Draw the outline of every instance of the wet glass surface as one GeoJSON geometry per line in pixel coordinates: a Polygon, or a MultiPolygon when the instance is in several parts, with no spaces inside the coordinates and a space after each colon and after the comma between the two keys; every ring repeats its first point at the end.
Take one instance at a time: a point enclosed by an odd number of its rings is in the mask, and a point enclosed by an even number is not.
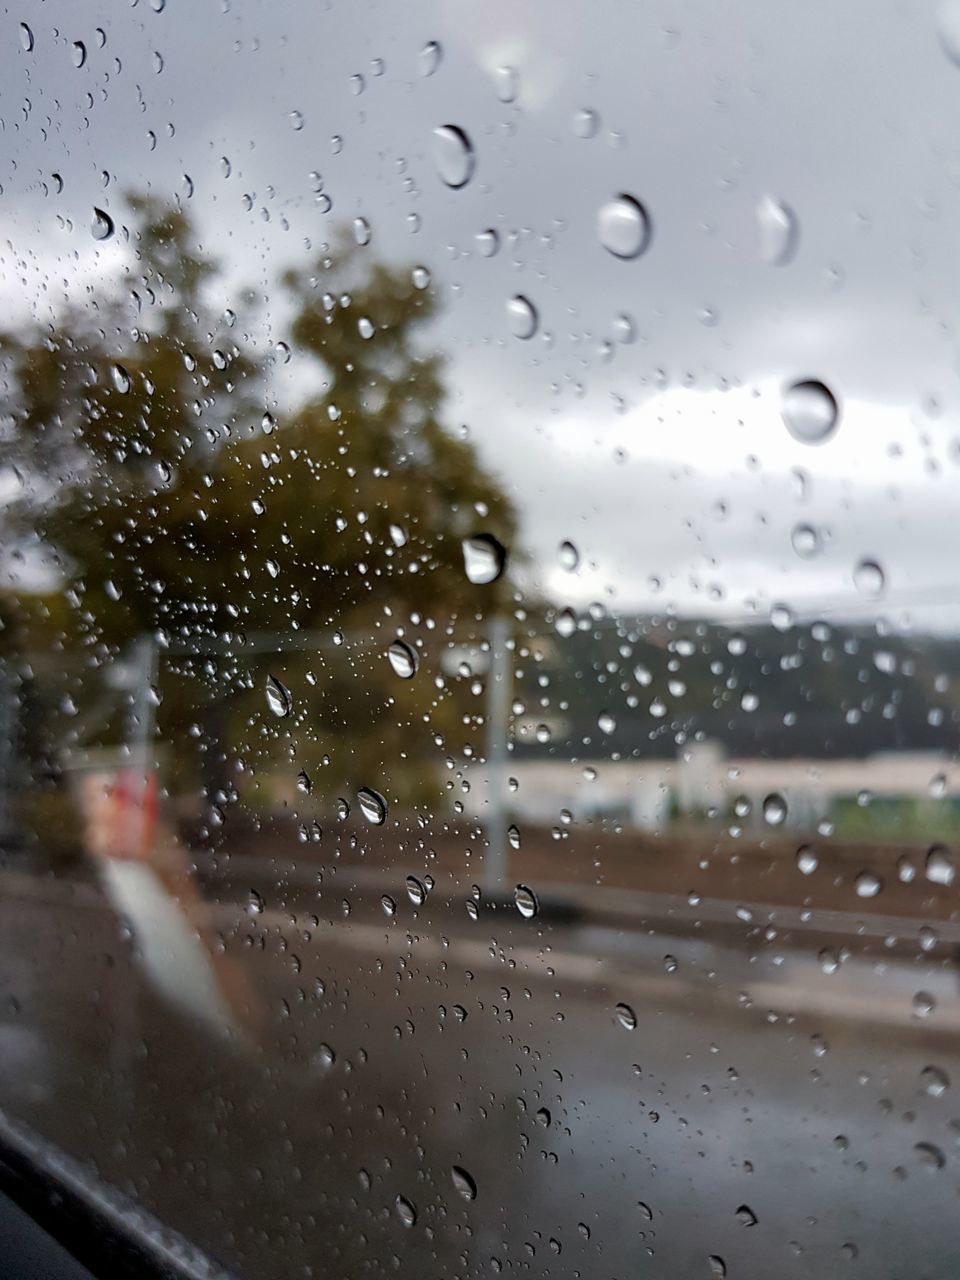
{"type": "Polygon", "coordinates": [[[403,1276],[953,1277],[957,1263],[960,914],[955,873],[960,823],[960,598],[952,535],[960,458],[957,323],[959,4],[860,3],[815,9],[765,3],[278,5],[137,0],[123,7],[50,1],[0,17],[0,570],[0,1104],[244,1277],[403,1276]]]}

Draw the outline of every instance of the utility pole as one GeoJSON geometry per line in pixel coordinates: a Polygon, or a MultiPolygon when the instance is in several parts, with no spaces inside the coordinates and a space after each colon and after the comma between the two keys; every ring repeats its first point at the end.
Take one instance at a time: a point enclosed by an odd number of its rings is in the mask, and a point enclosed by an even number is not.
{"type": "Polygon", "coordinates": [[[506,780],[509,721],[512,690],[512,662],[508,647],[510,639],[510,624],[507,618],[495,614],[489,619],[488,638],[490,652],[486,688],[486,752],[488,787],[486,832],[487,844],[483,866],[483,888],[488,893],[503,892],[507,879],[506,780]]]}

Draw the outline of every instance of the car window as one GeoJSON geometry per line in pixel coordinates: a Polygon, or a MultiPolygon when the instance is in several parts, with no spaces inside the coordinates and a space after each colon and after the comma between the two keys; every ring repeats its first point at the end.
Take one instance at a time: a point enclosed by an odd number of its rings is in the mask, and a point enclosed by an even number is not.
{"type": "Polygon", "coordinates": [[[959,766],[960,608],[952,533],[957,496],[960,4],[854,0],[842,6],[690,1],[267,4],[262,0],[47,0],[4,9],[0,48],[0,1108],[242,1278],[400,1276],[950,1277],[956,1272],[959,766]]]}

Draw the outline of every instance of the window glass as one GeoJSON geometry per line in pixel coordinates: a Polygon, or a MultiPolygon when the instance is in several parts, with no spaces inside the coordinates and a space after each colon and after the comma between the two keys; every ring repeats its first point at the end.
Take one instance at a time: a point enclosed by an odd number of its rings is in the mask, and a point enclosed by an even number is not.
{"type": "Polygon", "coordinates": [[[263,0],[48,0],[3,11],[0,46],[0,1106],[241,1276],[953,1276],[957,1251],[958,912],[960,615],[953,535],[957,498],[960,2],[811,5],[661,0],[270,4],[263,0]]]}

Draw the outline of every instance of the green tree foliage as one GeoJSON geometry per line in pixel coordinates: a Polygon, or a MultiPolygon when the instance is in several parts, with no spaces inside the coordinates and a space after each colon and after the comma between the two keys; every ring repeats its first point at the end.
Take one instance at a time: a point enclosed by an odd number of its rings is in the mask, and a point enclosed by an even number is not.
{"type": "Polygon", "coordinates": [[[403,735],[426,717],[456,733],[465,716],[447,711],[431,677],[398,682],[383,653],[400,628],[433,656],[455,634],[475,632],[484,612],[503,603],[507,582],[477,588],[464,575],[461,541],[480,529],[512,544],[515,521],[508,502],[469,442],[444,424],[444,355],[430,342],[436,297],[419,274],[386,265],[345,238],[305,269],[289,271],[269,302],[274,316],[291,309],[288,341],[268,341],[253,296],[223,301],[224,281],[183,210],[131,197],[128,262],[52,327],[1,333],[3,460],[21,476],[22,493],[8,508],[8,527],[25,545],[34,539],[57,574],[52,590],[11,593],[5,609],[22,644],[112,659],[145,632],[169,650],[160,731],[177,744],[195,718],[219,725],[210,752],[222,758],[225,737],[241,755],[282,738],[298,759],[338,758],[337,786],[349,785],[355,773],[401,760],[403,735]],[[244,654],[244,638],[275,635],[279,643],[315,630],[322,635],[314,651],[276,661],[244,654]],[[263,731],[265,671],[290,683],[299,712],[289,723],[263,731]],[[206,715],[197,715],[197,683],[207,686],[206,715]],[[173,657],[184,644],[198,649],[197,658],[173,657]]]}

